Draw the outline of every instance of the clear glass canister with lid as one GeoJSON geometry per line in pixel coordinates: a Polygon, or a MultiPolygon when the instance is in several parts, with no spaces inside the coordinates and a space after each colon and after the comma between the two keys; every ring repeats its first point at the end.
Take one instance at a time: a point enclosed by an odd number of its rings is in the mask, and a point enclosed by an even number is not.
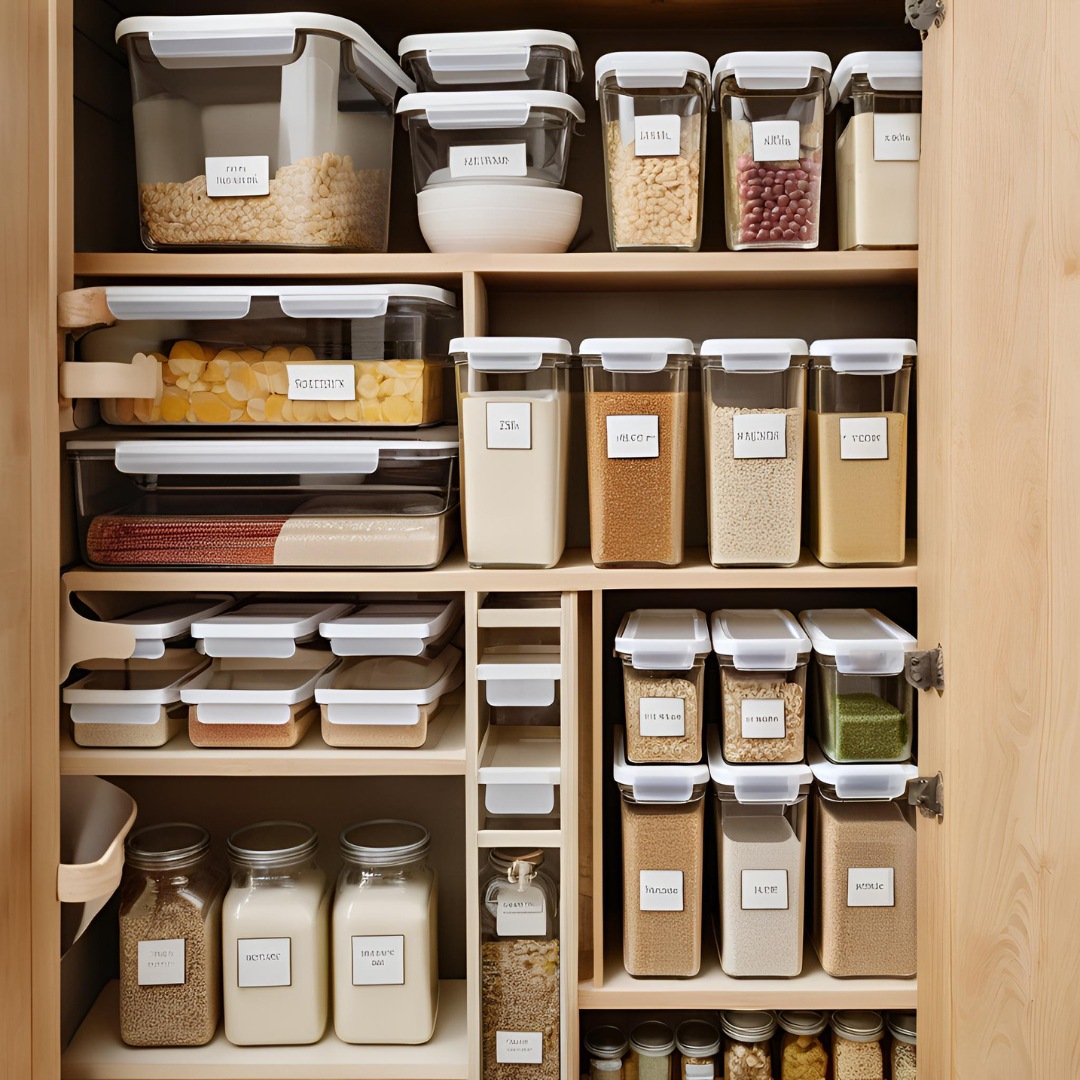
{"type": "Polygon", "coordinates": [[[675,1039],[671,1028],[661,1021],[651,1020],[639,1024],[630,1031],[630,1056],[628,1064],[628,1080],[672,1080],[672,1060],[675,1049],[675,1039]]]}
{"type": "Polygon", "coordinates": [[[776,1021],[773,1013],[765,1011],[726,1011],[721,1014],[721,1026],[724,1036],[724,1080],[774,1080],[772,1068],[772,1040],[776,1030],[776,1021]]]}
{"type": "Polygon", "coordinates": [[[780,1041],[780,1074],[777,1080],[827,1080],[829,1063],[828,1042],[828,1017],[826,1013],[817,1011],[782,1011],[777,1014],[778,1025],[782,1033],[780,1041]]]}
{"type": "Polygon", "coordinates": [[[230,836],[227,847],[233,879],[223,906],[222,931],[224,982],[225,1034],[235,1045],[285,1045],[316,1043],[324,1034],[328,1013],[329,985],[329,915],[331,892],[327,876],[317,863],[318,835],[310,826],[299,822],[271,821],[244,826],[230,836]]]}
{"type": "Polygon", "coordinates": [[[911,1012],[889,1014],[887,1018],[887,1026],[892,1039],[890,1056],[892,1073],[891,1080],[917,1080],[916,1047],[916,1014],[911,1012]]]}
{"type": "Polygon", "coordinates": [[[682,1022],[676,1030],[676,1046],[681,1058],[679,1080],[717,1080],[717,1063],[721,1049],[721,1038],[719,1030],[710,1022],[698,1018],[682,1022]]]}
{"type": "Polygon", "coordinates": [[[882,1045],[885,1029],[883,1019],[879,1013],[866,1010],[841,1010],[832,1014],[831,1025],[833,1036],[833,1080],[885,1080],[885,1063],[882,1045]]]}
{"type": "Polygon", "coordinates": [[[613,1025],[603,1025],[589,1031],[584,1038],[585,1055],[589,1059],[589,1080],[626,1080],[625,1063],[629,1045],[626,1035],[621,1029],[613,1025]]]}
{"type": "Polygon", "coordinates": [[[333,972],[334,1028],[339,1039],[350,1044],[418,1044],[427,1042],[434,1032],[438,1003],[437,874],[426,862],[431,840],[427,829],[413,822],[384,819],[355,824],[341,833],[339,851],[342,860],[333,907],[333,972]]]}
{"type": "Polygon", "coordinates": [[[557,884],[544,868],[545,852],[536,849],[492,849],[480,877],[482,977],[482,1080],[560,1080],[560,1021],[561,1003],[557,884]]]}
{"type": "Polygon", "coordinates": [[[226,877],[211,861],[209,833],[195,824],[171,823],[141,828],[128,836],[125,847],[125,867],[120,892],[120,1034],[124,1042],[132,1046],[199,1046],[210,1042],[217,1028],[221,998],[221,909],[226,877]]]}

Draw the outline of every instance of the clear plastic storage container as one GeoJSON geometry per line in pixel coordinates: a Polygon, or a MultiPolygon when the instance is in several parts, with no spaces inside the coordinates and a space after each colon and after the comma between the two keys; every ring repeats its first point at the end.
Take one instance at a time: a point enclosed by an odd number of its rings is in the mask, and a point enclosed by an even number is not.
{"type": "Polygon", "coordinates": [[[890,1052],[891,1080],[917,1080],[916,1025],[916,1014],[911,1012],[889,1014],[886,1020],[887,1026],[892,1039],[890,1052]]]}
{"type": "Polygon", "coordinates": [[[724,1080],[775,1080],[773,1070],[772,1041],[777,1027],[774,1014],[766,1011],[724,1011],[720,1015],[721,1028],[724,1035],[724,1080]]]}
{"type": "Polygon", "coordinates": [[[472,566],[554,567],[565,548],[567,487],[570,431],[569,343],[561,338],[458,338],[450,343],[456,367],[461,448],[461,473],[463,532],[466,557],[472,566]]]}
{"type": "Polygon", "coordinates": [[[457,536],[457,428],[440,427],[401,438],[293,439],[78,440],[68,444],[69,457],[75,462],[77,511],[84,556],[91,565],[140,567],[191,566],[215,569],[234,566],[429,568],[439,564],[457,536]]]}
{"type": "Polygon", "coordinates": [[[343,617],[329,617],[319,624],[319,634],[329,642],[334,654],[345,657],[366,656],[383,657],[396,656],[432,659],[440,655],[447,644],[456,639],[462,628],[463,600],[459,597],[449,600],[419,600],[367,603],[361,605],[343,617]]]}
{"type": "Polygon", "coordinates": [[[833,1013],[831,1019],[833,1058],[833,1080],[884,1080],[886,1075],[883,1042],[885,1027],[882,1017],[879,1013],[866,1010],[840,1010],[833,1013]]]}
{"type": "Polygon", "coordinates": [[[318,631],[323,620],[331,620],[351,610],[351,605],[316,601],[254,600],[222,614],[200,619],[191,624],[191,635],[196,641],[199,651],[216,658],[292,658],[300,644],[321,645],[318,631]]]}
{"type": "Polygon", "coordinates": [[[636,1025],[630,1032],[630,1055],[627,1068],[631,1078],[639,1080],[674,1080],[672,1066],[677,1060],[674,1032],[666,1023],[656,1020],[650,1020],[636,1025]]]}
{"type": "Polygon", "coordinates": [[[702,729],[704,710],[704,668],[710,645],[705,613],[691,609],[653,609],[628,612],[623,618],[615,639],[615,655],[622,660],[623,671],[627,759],[634,764],[660,763],[695,764],[702,758],[702,729]]]}
{"type": "Polygon", "coordinates": [[[809,535],[812,553],[827,566],[901,564],[905,559],[907,486],[909,392],[917,345],[910,339],[843,339],[812,342],[807,424],[809,535]]]}
{"type": "Polygon", "coordinates": [[[143,241],[148,247],[257,245],[266,248],[333,248],[384,252],[387,248],[394,101],[399,90],[413,90],[413,83],[362,28],[336,16],[302,13],[140,17],[122,20],[115,36],[126,52],[131,72],[136,152],[143,241]]]}
{"type": "Polygon", "coordinates": [[[829,89],[829,107],[837,111],[836,159],[839,249],[868,248],[873,249],[914,248],[918,246],[919,165],[921,142],[922,53],[918,51],[855,53],[845,56],[838,64],[829,89]]]}
{"type": "Polygon", "coordinates": [[[688,385],[688,370],[693,354],[693,342],[684,338],[594,338],[583,341],[579,350],[584,368],[591,546],[592,559],[597,566],[676,566],[683,559],[688,385]]]}
{"type": "Polygon", "coordinates": [[[814,680],[816,687],[816,734],[822,750],[835,762],[905,762],[911,758],[914,727],[914,693],[904,674],[906,653],[916,649],[916,638],[876,611],[868,609],[819,609],[802,612],[800,618],[814,648],[814,680]]]}
{"type": "Polygon", "coordinates": [[[62,391],[70,398],[101,398],[102,417],[110,424],[187,425],[272,424],[312,425],[337,424],[416,426],[438,423],[443,419],[443,370],[449,340],[460,321],[452,292],[425,285],[266,286],[110,286],[83,290],[64,298],[96,326],[78,338],[71,350],[74,360],[61,366],[62,391]]]}
{"type": "Polygon", "coordinates": [[[701,242],[707,120],[710,97],[709,63],[702,55],[686,52],[614,52],[600,57],[595,68],[596,92],[602,116],[610,242],[613,250],[698,250],[701,242]]]}
{"type": "Polygon", "coordinates": [[[799,339],[709,339],[701,345],[710,561],[715,565],[795,565],[801,549],[803,463],[807,344],[799,339]]]}
{"type": "Polygon", "coordinates": [[[538,29],[413,34],[401,40],[398,46],[399,61],[415,80],[421,91],[476,89],[497,90],[505,89],[540,90],[566,93],[570,81],[579,81],[583,74],[580,54],[574,39],[565,33],[538,29]]]}
{"type": "Polygon", "coordinates": [[[777,1015],[777,1022],[781,1033],[779,1049],[779,1073],[773,1080],[827,1080],[829,1073],[829,1025],[827,1013],[816,1011],[779,1011],[777,1015]]]}
{"type": "Polygon", "coordinates": [[[758,249],[812,249],[818,247],[824,138],[825,93],[832,67],[825,53],[806,51],[739,51],[720,57],[714,69],[714,106],[720,110],[723,136],[725,213],[728,247],[734,251],[758,249]]]}

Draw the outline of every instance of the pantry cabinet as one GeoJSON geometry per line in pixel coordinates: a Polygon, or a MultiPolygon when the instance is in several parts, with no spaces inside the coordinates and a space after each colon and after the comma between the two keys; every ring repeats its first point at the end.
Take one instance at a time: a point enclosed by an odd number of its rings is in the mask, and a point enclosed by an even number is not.
{"type": "Polygon", "coordinates": [[[1080,882],[1080,672],[1073,658],[1080,629],[1080,432],[1073,418],[1080,393],[1080,214],[1077,209],[1080,12],[1070,0],[946,0],[944,18],[925,38],[919,250],[838,252],[834,188],[825,180],[819,250],[726,252],[717,118],[710,120],[701,251],[609,251],[601,121],[588,72],[601,53],[630,48],[692,49],[711,58],[743,48],[820,48],[835,60],[854,49],[917,48],[900,0],[594,0],[417,2],[364,9],[331,0],[322,9],[359,20],[389,50],[407,33],[539,24],[575,35],[587,77],[571,88],[587,113],[566,185],[585,196],[580,245],[565,255],[430,255],[420,239],[405,131],[396,127],[388,255],[147,252],[140,247],[127,69],[112,36],[120,17],[206,10],[187,0],[9,0],[0,11],[5,197],[0,206],[5,342],[0,412],[4,645],[0,710],[0,967],[5,1075],[43,1080],[263,1077],[461,1080],[482,1075],[480,875],[490,849],[513,844],[543,848],[559,888],[561,1077],[579,1075],[579,1030],[618,1010],[918,1008],[919,1063],[931,1079],[1020,1076],[1049,1080],[1080,1074],[1075,1028],[1080,882]],[[912,399],[908,532],[904,561],[882,568],[826,568],[805,551],[793,567],[715,568],[708,559],[700,382],[691,372],[685,560],[678,567],[595,567],[590,556],[582,372],[572,372],[568,550],[553,569],[471,569],[458,547],[434,570],[96,569],[81,565],[66,444],[96,424],[93,406],[62,396],[59,365],[68,358],[58,302],[74,289],[105,285],[256,282],[415,283],[456,293],[465,335],[658,336],[902,337],[919,341],[912,399]],[[945,688],[918,694],[918,770],[944,814],[917,816],[918,979],[832,979],[808,951],[801,975],[789,980],[726,977],[706,932],[700,974],[635,981],[623,970],[618,789],[611,777],[615,727],[622,715],[623,673],[612,646],[623,616],[640,607],[718,609],[870,606],[917,632],[921,650],[941,649],[945,688]],[[133,1051],[116,1038],[115,915],[105,911],[61,961],[61,931],[113,891],[132,800],[154,820],[192,803],[216,834],[262,818],[293,816],[312,822],[329,848],[341,827],[365,816],[415,817],[431,830],[430,860],[440,876],[440,1003],[435,1039],[421,1046],[351,1047],[329,1035],[311,1047],[237,1047],[218,1037],[204,1048],[133,1051]],[[308,737],[289,750],[195,749],[183,735],[164,748],[83,747],[72,739],[58,687],[78,660],[129,655],[135,640],[122,627],[93,619],[79,597],[107,620],[147,596],[262,593],[340,601],[403,592],[462,602],[466,680],[433,721],[423,749],[333,747],[308,737]],[[61,849],[64,784],[99,777],[113,783],[112,842],[91,855],[61,849]],[[516,742],[492,717],[502,705],[490,681],[516,677],[552,683],[557,721],[516,742]],[[551,807],[523,829],[504,814],[526,791],[551,807]]]}

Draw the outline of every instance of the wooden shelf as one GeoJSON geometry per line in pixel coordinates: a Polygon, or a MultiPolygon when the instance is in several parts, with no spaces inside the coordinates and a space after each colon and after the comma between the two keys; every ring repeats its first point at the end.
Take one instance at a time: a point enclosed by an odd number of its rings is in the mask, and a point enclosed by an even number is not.
{"type": "Polygon", "coordinates": [[[120,1041],[118,1021],[119,982],[107,984],[61,1058],[61,1077],[65,1080],[281,1080],[288,1078],[315,1080],[462,1080],[468,1076],[468,1046],[466,1016],[466,983],[462,981],[441,981],[439,1013],[435,1034],[427,1044],[416,1046],[354,1046],[340,1042],[330,1030],[319,1043],[308,1046],[241,1047],[230,1045],[221,1029],[207,1046],[191,1048],[130,1048],[120,1041]]]}
{"type": "Polygon", "coordinates": [[[556,849],[562,847],[562,832],[558,829],[506,829],[481,827],[477,833],[477,847],[483,849],[500,847],[556,849]]]}

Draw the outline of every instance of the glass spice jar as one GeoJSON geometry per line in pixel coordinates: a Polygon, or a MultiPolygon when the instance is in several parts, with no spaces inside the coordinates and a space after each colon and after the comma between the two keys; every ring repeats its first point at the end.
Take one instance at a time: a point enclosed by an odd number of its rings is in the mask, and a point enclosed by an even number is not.
{"type": "Polygon", "coordinates": [[[782,1011],[777,1014],[777,1021],[782,1034],[780,1041],[780,1080],[826,1080],[828,1074],[829,1056],[826,1046],[828,1021],[827,1013],[815,1011],[782,1011]]]}
{"type": "Polygon", "coordinates": [[[628,1067],[628,1080],[672,1080],[671,1071],[672,1058],[675,1047],[675,1039],[670,1027],[663,1022],[653,1020],[639,1024],[630,1032],[630,1059],[628,1067]]]}
{"type": "Polygon", "coordinates": [[[676,1030],[676,1047],[680,1055],[680,1080],[715,1080],[717,1059],[720,1053],[721,1043],[720,1032],[712,1023],[698,1018],[682,1022],[676,1030]]]}
{"type": "Polygon", "coordinates": [[[773,1080],[771,1043],[776,1029],[776,1019],[770,1011],[726,1011],[721,1014],[721,1026],[724,1036],[724,1080],[773,1080]]]}
{"type": "Polygon", "coordinates": [[[624,1059],[627,1053],[629,1045],[627,1038],[621,1029],[613,1025],[603,1025],[591,1030],[584,1038],[584,1047],[589,1063],[589,1080],[625,1080],[624,1059]]]}

